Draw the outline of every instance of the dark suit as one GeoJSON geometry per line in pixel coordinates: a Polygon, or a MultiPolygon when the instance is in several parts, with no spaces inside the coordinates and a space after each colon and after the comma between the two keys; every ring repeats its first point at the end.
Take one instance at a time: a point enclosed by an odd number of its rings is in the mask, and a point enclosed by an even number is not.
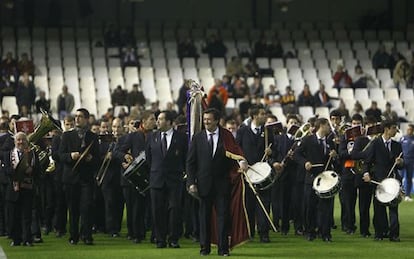
{"type": "Polygon", "coordinates": [[[8,205],[5,200],[6,191],[10,182],[4,170],[4,157],[9,155],[10,151],[14,148],[14,142],[12,136],[9,132],[7,132],[0,136],[0,170],[0,235],[5,235],[3,234],[9,233],[9,224],[5,224],[8,222],[8,205]]]}
{"type": "MultiPolygon", "coordinates": [[[[319,226],[319,230],[323,238],[331,238],[330,230],[332,225],[332,218],[331,214],[332,212],[333,198],[319,198],[315,193],[312,186],[316,176],[324,171],[324,166],[320,167],[313,167],[310,171],[306,172],[305,179],[305,193],[304,197],[306,206],[305,227],[307,233],[311,239],[315,238],[315,230],[319,226]],[[318,226],[317,221],[318,217],[320,222],[318,226]]],[[[326,138],[325,153],[323,148],[320,145],[316,133],[310,136],[304,137],[301,144],[297,149],[295,156],[300,167],[304,167],[305,163],[308,161],[314,164],[326,164],[329,158],[329,153],[334,147],[334,143],[326,138]]]]}
{"type": "Polygon", "coordinates": [[[61,135],[53,137],[51,151],[52,149],[52,157],[55,162],[55,179],[54,177],[55,183],[55,202],[56,200],[55,209],[55,226],[57,234],[62,234],[66,233],[67,215],[67,205],[65,197],[64,186],[62,181],[63,175],[63,163],[60,157],[59,149],[61,141],[61,135]]]}
{"type": "MultiPolygon", "coordinates": [[[[257,162],[261,162],[265,149],[264,126],[260,126],[260,133],[253,132],[250,124],[249,125],[239,128],[236,135],[236,142],[241,147],[249,165],[253,165],[257,162]]],[[[267,218],[262,209],[256,200],[255,194],[253,192],[250,188],[246,188],[246,207],[249,217],[249,221],[252,237],[254,234],[255,224],[257,218],[257,225],[258,233],[261,238],[268,238],[270,227],[267,218]]],[[[257,190],[267,212],[270,213],[271,188],[264,190],[257,190]]],[[[268,143],[273,143],[273,136],[268,133],[268,143]]],[[[276,152],[272,152],[272,156],[276,156],[276,152]]]]}
{"type": "Polygon", "coordinates": [[[88,130],[86,131],[83,141],[78,135],[77,130],[72,130],[63,133],[60,147],[59,148],[60,157],[64,165],[63,178],[63,182],[65,186],[66,198],[69,210],[70,232],[70,239],[77,243],[79,239],[79,220],[82,219],[82,237],[87,241],[92,241],[92,217],[91,219],[94,176],[96,169],[99,165],[99,149],[97,135],[88,130]],[[87,162],[85,158],[81,161],[76,169],[72,171],[73,166],[75,165],[76,161],[71,159],[71,152],[78,152],[82,153],[90,144],[91,146],[89,153],[93,158],[87,162]]]}
{"type": "Polygon", "coordinates": [[[33,170],[31,175],[24,174],[24,180],[15,180],[16,172],[12,165],[11,154],[4,157],[5,172],[10,178],[10,184],[8,186],[6,193],[6,199],[9,203],[9,216],[8,223],[10,227],[10,236],[15,244],[19,244],[23,241],[25,243],[32,243],[32,233],[31,229],[32,217],[32,208],[34,195],[35,179],[39,177],[40,171],[39,161],[37,156],[34,152],[30,151],[32,160],[28,160],[33,170]],[[20,190],[16,191],[13,187],[12,181],[18,182],[20,190]]]}
{"type": "Polygon", "coordinates": [[[146,155],[147,161],[150,167],[150,175],[151,201],[153,220],[153,225],[155,232],[157,243],[166,243],[167,232],[169,237],[169,242],[177,243],[181,230],[181,214],[182,210],[181,206],[183,179],[183,173],[185,170],[185,166],[187,151],[187,138],[186,134],[175,131],[173,131],[170,145],[165,155],[163,154],[161,136],[161,132],[157,131],[149,136],[146,151],[146,155]]]}
{"type": "Polygon", "coordinates": [[[230,132],[220,127],[216,152],[212,156],[207,137],[206,131],[204,130],[194,135],[189,150],[187,160],[187,186],[197,185],[200,198],[200,206],[199,210],[200,218],[200,242],[201,250],[210,254],[211,236],[211,217],[213,204],[215,207],[217,217],[218,249],[219,253],[228,252],[229,247],[228,238],[230,227],[229,208],[230,210],[230,193],[231,189],[230,178],[230,171],[233,160],[226,157],[224,143],[224,138],[228,139],[236,145],[233,137],[230,132]]]}
{"type": "Polygon", "coordinates": [[[352,233],[356,230],[355,221],[356,223],[355,214],[355,210],[357,194],[357,190],[355,186],[355,176],[351,170],[353,168],[348,166],[352,165],[352,161],[351,155],[348,151],[348,147],[349,143],[354,143],[354,140],[347,140],[344,136],[341,140],[338,150],[339,157],[343,165],[341,173],[341,192],[340,190],[341,197],[341,201],[342,229],[348,233],[352,233]]]}
{"type": "MultiPolygon", "coordinates": [[[[355,185],[358,189],[358,202],[360,218],[360,234],[364,236],[369,236],[370,234],[369,230],[370,222],[370,209],[373,193],[373,187],[370,183],[364,182],[362,178],[363,176],[363,172],[356,172],[358,173],[355,177],[355,185]]],[[[351,158],[355,160],[366,160],[366,152],[363,151],[366,146],[370,140],[364,136],[356,138],[353,149],[351,153],[351,158]]],[[[365,168],[371,173],[372,168],[370,166],[365,168]]]]}
{"type": "MultiPolygon", "coordinates": [[[[402,153],[402,148],[400,143],[395,141],[391,141],[391,151],[389,151],[385,145],[382,137],[378,137],[372,142],[367,151],[367,164],[373,164],[373,169],[370,173],[372,179],[378,182],[380,182],[386,178],[388,178],[388,174],[394,163],[396,158],[402,153]]],[[[398,238],[400,229],[398,215],[398,204],[395,206],[389,206],[389,223],[387,216],[387,206],[376,199],[374,199],[374,216],[373,220],[375,231],[375,236],[382,239],[389,232],[389,238],[398,238]]],[[[401,182],[401,177],[395,169],[389,177],[396,178],[401,182]]],[[[397,169],[401,169],[402,167],[397,166],[397,169]]]]}
{"type": "MultiPolygon", "coordinates": [[[[302,230],[301,214],[302,210],[300,205],[303,198],[303,183],[302,186],[302,191],[295,188],[297,176],[297,165],[295,161],[288,158],[284,161],[285,167],[279,179],[272,189],[272,210],[275,211],[275,208],[280,208],[281,228],[282,233],[287,233],[289,230],[289,222],[291,218],[292,207],[296,209],[293,211],[295,218],[295,230],[302,230]],[[293,201],[292,198],[296,198],[293,201]]],[[[294,139],[285,134],[277,135],[276,134],[274,144],[272,148],[273,153],[277,154],[276,161],[280,162],[284,159],[294,143],[294,139]]],[[[272,214],[277,215],[277,212],[272,214]]]]}
{"type": "MultiPolygon", "coordinates": [[[[144,239],[146,231],[144,219],[146,209],[145,202],[145,197],[137,192],[134,186],[129,183],[125,177],[121,177],[121,185],[123,189],[123,193],[127,211],[127,222],[128,234],[131,238],[136,239],[140,241],[144,239]]],[[[138,157],[139,153],[145,150],[146,143],[145,136],[141,131],[137,131],[123,136],[118,140],[118,144],[113,152],[113,156],[118,157],[119,161],[123,161],[125,154],[129,152],[134,158],[138,157]]]]}

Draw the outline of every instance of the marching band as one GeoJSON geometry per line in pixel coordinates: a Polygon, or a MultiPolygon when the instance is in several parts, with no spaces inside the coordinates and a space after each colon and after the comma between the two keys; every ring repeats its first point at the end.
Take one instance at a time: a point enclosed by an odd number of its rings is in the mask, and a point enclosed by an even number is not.
{"type": "Polygon", "coordinates": [[[114,238],[120,236],[125,203],[126,208],[127,236],[133,243],[141,243],[152,232],[151,240],[157,248],[180,248],[179,240],[181,236],[191,237],[200,242],[202,256],[210,253],[210,243],[218,238],[220,255],[229,255],[231,217],[229,211],[230,166],[222,164],[237,161],[244,178],[246,223],[251,239],[257,232],[261,242],[270,243],[269,232],[272,226],[283,235],[288,235],[292,225],[294,235],[302,235],[311,242],[319,237],[326,242],[332,242],[334,197],[339,194],[341,213],[340,220],[342,231],[352,235],[358,230],[362,237],[369,237],[374,229],[375,240],[388,239],[395,242],[400,241],[399,234],[398,205],[403,194],[400,175],[397,170],[404,166],[401,143],[392,140],[398,130],[394,122],[384,121],[379,124],[371,118],[354,115],[348,125],[334,112],[329,118],[315,118],[301,125],[297,116],[289,114],[285,128],[277,124],[277,117],[267,113],[261,105],[250,108],[250,120],[229,134],[224,134],[225,125],[208,125],[220,121],[215,110],[209,112],[204,119],[210,136],[194,135],[194,144],[182,128],[178,129],[172,113],[166,110],[156,114],[150,111],[143,112],[140,120],[130,119],[127,125],[119,118],[96,125],[88,125],[89,112],[82,108],[77,110],[74,117],[66,116],[63,121],[63,133],[51,115],[43,114],[50,119],[31,133],[18,131],[10,133],[9,119],[2,117],[0,121],[1,169],[0,176],[1,193],[0,234],[10,236],[12,246],[23,245],[32,246],[35,241],[42,242],[41,238],[35,239],[30,226],[37,220],[42,223],[44,234],[55,231],[57,237],[67,236],[70,244],[75,245],[81,240],[87,245],[94,244],[93,233],[101,231],[114,238]],[[230,136],[241,154],[230,156],[221,134],[230,136]],[[218,233],[209,231],[211,203],[216,204],[218,233]],[[46,164],[41,164],[39,143],[46,137],[50,138],[44,148],[46,152],[46,164]],[[358,200],[360,226],[356,222],[355,208],[358,200]],[[216,164],[210,153],[222,155],[216,164]],[[214,170],[199,171],[202,166],[214,166],[214,170]],[[32,209],[38,211],[39,219],[32,218],[32,209]],[[41,197],[42,202],[33,204],[34,196],[41,197]],[[372,203],[375,211],[372,219],[369,211],[372,203]],[[373,229],[369,225],[373,219],[373,229]]]}

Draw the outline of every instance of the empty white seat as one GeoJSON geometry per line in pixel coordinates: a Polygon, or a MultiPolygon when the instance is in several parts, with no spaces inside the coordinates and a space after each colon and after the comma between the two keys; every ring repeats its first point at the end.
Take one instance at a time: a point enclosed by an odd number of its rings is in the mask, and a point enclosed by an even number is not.
{"type": "Polygon", "coordinates": [[[197,67],[200,68],[210,68],[210,62],[209,58],[199,58],[197,61],[197,67]]]}
{"type": "Polygon", "coordinates": [[[302,79],[302,73],[301,69],[297,68],[290,68],[288,71],[288,75],[290,80],[293,80],[302,79]]]}
{"type": "Polygon", "coordinates": [[[330,78],[331,80],[332,76],[332,73],[330,69],[328,68],[320,68],[322,69],[318,69],[318,77],[321,79],[330,78]]]}
{"type": "Polygon", "coordinates": [[[315,68],[320,69],[329,69],[329,64],[327,60],[325,59],[319,59],[315,60],[315,68]]]}
{"type": "Polygon", "coordinates": [[[256,62],[259,67],[260,68],[265,69],[270,67],[269,60],[270,59],[262,57],[260,58],[256,58],[256,62]]]}
{"type": "Polygon", "coordinates": [[[181,68],[180,60],[177,58],[169,58],[168,60],[167,58],[168,67],[169,69],[174,68],[181,68]]]}
{"type": "Polygon", "coordinates": [[[379,88],[371,88],[370,90],[369,88],[370,99],[373,100],[377,101],[382,100],[384,100],[383,90],[379,88]]]}
{"type": "Polygon", "coordinates": [[[169,103],[173,101],[171,91],[170,83],[169,78],[158,78],[156,82],[155,87],[157,91],[158,98],[159,104],[160,109],[165,109],[167,105],[167,103],[169,103]]]}
{"type": "Polygon", "coordinates": [[[49,76],[52,77],[59,76],[63,76],[63,74],[62,67],[60,66],[51,66],[53,67],[49,67],[49,76]]]}
{"type": "Polygon", "coordinates": [[[145,78],[143,78],[141,82],[141,87],[144,93],[146,100],[147,100],[151,103],[156,102],[157,100],[157,95],[154,82],[153,80],[145,78]]]}
{"type": "Polygon", "coordinates": [[[394,100],[398,100],[400,99],[399,96],[398,89],[396,88],[386,88],[388,89],[384,89],[385,99],[388,101],[394,100]]]}
{"type": "Polygon", "coordinates": [[[299,63],[298,59],[286,59],[286,68],[290,69],[293,68],[299,68],[299,63]]]}
{"type": "Polygon", "coordinates": [[[302,69],[312,69],[314,68],[314,64],[312,59],[308,58],[310,59],[304,59],[300,61],[300,65],[302,69]]]}
{"type": "Polygon", "coordinates": [[[86,57],[81,57],[78,59],[79,67],[84,67],[88,66],[90,67],[92,66],[92,62],[90,57],[88,57],[84,56],[86,57]]]}
{"type": "Polygon", "coordinates": [[[214,78],[222,78],[225,74],[226,76],[226,69],[223,67],[216,67],[218,68],[214,68],[213,75],[214,78]]]}
{"type": "Polygon", "coordinates": [[[400,99],[405,102],[408,101],[413,101],[414,99],[413,89],[402,88],[404,89],[400,89],[401,93],[400,95],[400,99]]]}
{"type": "Polygon", "coordinates": [[[186,57],[182,59],[182,67],[185,68],[194,68],[196,67],[195,60],[194,58],[186,57]]]}
{"type": "Polygon", "coordinates": [[[198,74],[200,78],[207,77],[211,77],[213,76],[211,68],[199,68],[198,74]]]}
{"type": "Polygon", "coordinates": [[[140,72],[140,77],[141,79],[145,79],[154,80],[154,72],[152,67],[141,67],[140,72]]]}
{"type": "Polygon", "coordinates": [[[326,53],[324,49],[315,49],[314,51],[313,49],[312,55],[313,59],[317,60],[318,59],[325,59],[326,57],[326,53]]]}
{"type": "Polygon", "coordinates": [[[226,67],[224,58],[212,58],[212,67],[213,69],[220,68],[224,68],[226,67]]]}
{"type": "Polygon", "coordinates": [[[329,108],[327,107],[316,107],[315,110],[315,115],[317,115],[321,118],[328,118],[330,117],[329,108]]]}
{"type": "Polygon", "coordinates": [[[282,68],[284,67],[284,63],[283,59],[279,58],[272,58],[270,63],[271,69],[272,67],[275,71],[276,68],[282,68]]]}
{"type": "Polygon", "coordinates": [[[185,79],[194,79],[195,81],[196,77],[198,80],[198,73],[196,68],[184,68],[184,70],[183,74],[185,79]]]}
{"type": "Polygon", "coordinates": [[[339,97],[343,99],[355,99],[353,89],[351,88],[343,88],[341,89],[340,90],[339,97]]]}
{"type": "Polygon", "coordinates": [[[78,70],[76,66],[68,66],[70,67],[65,67],[64,73],[64,77],[78,77],[78,70]]]}
{"type": "Polygon", "coordinates": [[[34,84],[39,91],[44,91],[46,94],[46,98],[49,98],[49,88],[48,81],[46,76],[35,76],[34,80],[34,84]]]}
{"type": "Polygon", "coordinates": [[[368,99],[369,99],[369,97],[368,90],[364,88],[359,88],[355,89],[355,99],[359,101],[361,100],[368,99]]]}
{"type": "Polygon", "coordinates": [[[18,107],[16,101],[16,97],[14,96],[4,96],[2,102],[2,110],[6,110],[10,112],[8,113],[11,115],[19,114],[18,111],[18,107]]]}
{"type": "Polygon", "coordinates": [[[308,121],[310,118],[314,117],[314,114],[313,107],[309,106],[301,106],[303,107],[299,107],[299,113],[302,117],[303,122],[304,121],[308,121]]]}
{"type": "Polygon", "coordinates": [[[111,76],[109,77],[110,81],[110,90],[112,91],[118,87],[116,86],[122,86],[120,87],[124,88],[124,84],[125,84],[123,76],[111,76]]]}

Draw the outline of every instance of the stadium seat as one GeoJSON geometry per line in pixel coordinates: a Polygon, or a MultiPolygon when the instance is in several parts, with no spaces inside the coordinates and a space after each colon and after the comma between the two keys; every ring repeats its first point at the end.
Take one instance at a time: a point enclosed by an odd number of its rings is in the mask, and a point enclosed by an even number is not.
{"type": "Polygon", "coordinates": [[[11,115],[19,114],[18,111],[18,107],[16,101],[16,97],[12,96],[4,96],[2,100],[2,110],[6,110],[10,112],[8,113],[11,115]]]}

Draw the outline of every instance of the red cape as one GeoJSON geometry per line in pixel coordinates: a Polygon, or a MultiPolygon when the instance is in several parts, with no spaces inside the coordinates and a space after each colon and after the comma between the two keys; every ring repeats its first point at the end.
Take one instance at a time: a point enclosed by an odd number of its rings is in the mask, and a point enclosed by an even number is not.
{"type": "MultiPolygon", "coordinates": [[[[230,180],[232,185],[230,206],[230,215],[231,227],[229,235],[229,247],[231,248],[244,243],[250,238],[250,232],[247,213],[245,205],[245,187],[243,179],[243,175],[239,171],[239,166],[237,160],[244,159],[242,150],[236,143],[232,134],[225,129],[221,129],[220,135],[222,132],[224,147],[226,151],[226,156],[233,160],[233,164],[230,173],[230,180]]],[[[213,244],[217,244],[217,238],[216,213],[213,206],[211,228],[211,241],[213,244]]]]}

